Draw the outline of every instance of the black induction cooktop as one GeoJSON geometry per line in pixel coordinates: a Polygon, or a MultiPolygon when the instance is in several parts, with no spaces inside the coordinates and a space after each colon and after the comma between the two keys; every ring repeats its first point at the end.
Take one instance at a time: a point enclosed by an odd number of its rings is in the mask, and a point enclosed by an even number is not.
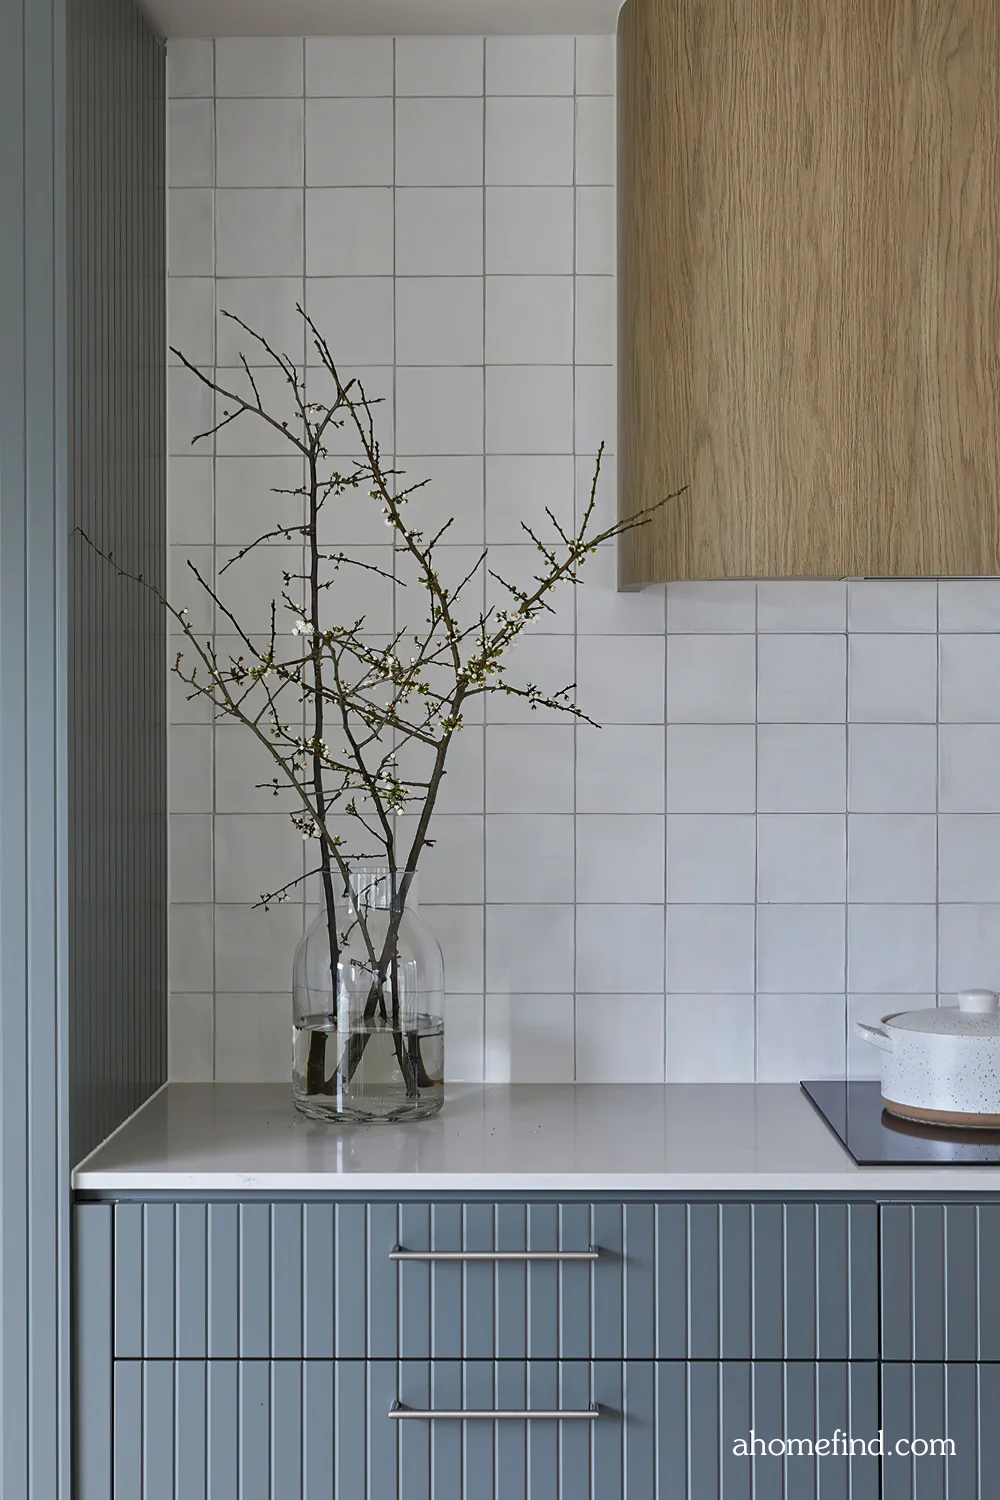
{"type": "Polygon", "coordinates": [[[935,1163],[1000,1164],[1000,1130],[947,1127],[908,1121],[889,1114],[882,1107],[879,1081],[808,1080],[801,1083],[802,1089],[858,1165],[915,1165],[935,1163]]]}

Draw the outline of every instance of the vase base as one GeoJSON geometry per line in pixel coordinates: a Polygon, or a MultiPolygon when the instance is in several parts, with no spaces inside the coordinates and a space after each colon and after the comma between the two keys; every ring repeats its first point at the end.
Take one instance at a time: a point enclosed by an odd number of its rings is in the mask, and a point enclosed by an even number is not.
{"type": "Polygon", "coordinates": [[[326,1123],[361,1124],[400,1124],[432,1117],[442,1109],[445,1091],[439,1086],[431,1096],[425,1094],[416,1099],[355,1101],[340,1103],[333,1097],[318,1095],[303,1095],[293,1091],[293,1102],[296,1110],[313,1120],[326,1123]]]}

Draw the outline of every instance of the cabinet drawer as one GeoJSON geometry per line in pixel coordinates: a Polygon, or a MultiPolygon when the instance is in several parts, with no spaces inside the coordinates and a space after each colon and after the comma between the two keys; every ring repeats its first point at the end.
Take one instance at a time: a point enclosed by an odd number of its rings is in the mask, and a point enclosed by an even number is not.
{"type": "Polygon", "coordinates": [[[924,1496],[951,1496],[966,1500],[995,1500],[1000,1463],[1000,1365],[951,1362],[918,1364],[888,1363],[881,1365],[882,1421],[887,1449],[901,1440],[951,1439],[955,1447],[952,1455],[919,1451],[919,1456],[895,1453],[884,1461],[883,1500],[923,1500],[924,1496]]]}
{"type": "Polygon", "coordinates": [[[121,1204],[113,1210],[114,1353],[120,1358],[705,1359],[867,1359],[878,1355],[877,1209],[871,1203],[533,1202],[463,1202],[121,1204]]]}
{"type": "Polygon", "coordinates": [[[881,1350],[883,1359],[906,1361],[1000,1361],[1000,1205],[963,1203],[885,1204],[881,1209],[881,1350]]]}
{"type": "Polygon", "coordinates": [[[837,1430],[869,1439],[878,1432],[878,1374],[873,1364],[601,1361],[403,1361],[117,1361],[115,1367],[113,1462],[115,1500],[380,1500],[708,1500],[747,1500],[753,1495],[830,1495],[875,1500],[879,1493],[876,1457],[742,1457],[733,1447],[754,1433],[767,1440],[832,1438],[837,1430]],[[493,1412],[525,1412],[519,1418],[486,1416],[493,1412]],[[566,1413],[562,1420],[530,1413],[566,1413]]]}

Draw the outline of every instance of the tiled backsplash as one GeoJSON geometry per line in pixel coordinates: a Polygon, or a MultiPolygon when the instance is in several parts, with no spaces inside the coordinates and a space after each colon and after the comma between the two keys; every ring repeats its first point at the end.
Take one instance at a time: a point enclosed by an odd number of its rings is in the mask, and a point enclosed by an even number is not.
{"type": "MultiPolygon", "coordinates": [[[[874,1070],[847,1023],[976,984],[1000,985],[1000,581],[700,584],[618,595],[611,547],[589,563],[586,580],[520,648],[518,671],[552,689],[576,678],[581,707],[606,727],[599,731],[497,701],[460,736],[421,882],[422,908],[446,951],[448,1072],[452,1078],[533,1080],[769,1080],[874,1070]]],[[[513,577],[532,560],[518,525],[550,504],[565,519],[588,487],[599,440],[614,448],[613,42],[609,38],[178,40],[170,43],[170,341],[203,366],[234,367],[239,345],[217,311],[226,307],[308,362],[295,302],[303,298],[340,358],[380,396],[383,444],[412,479],[428,476],[427,519],[454,516],[455,567],[486,541],[497,569],[513,577]]],[[[305,916],[302,903],[254,913],[258,893],[301,867],[301,838],[254,783],[266,774],[238,726],[212,725],[174,690],[171,735],[171,1073],[176,1078],[285,1078],[289,1069],[290,959],[305,916]]],[[[176,593],[208,627],[183,579],[186,556],[212,570],[266,525],[274,504],[267,489],[299,478],[246,424],[227,428],[211,445],[189,446],[211,415],[193,376],[175,368],[170,385],[170,529],[176,593]]],[[[260,616],[285,552],[276,547],[257,566],[225,575],[237,614],[260,616]]],[[[386,560],[384,531],[352,516],[334,538],[368,560],[386,560]]],[[[389,631],[405,603],[367,588],[363,607],[389,631]]],[[[613,459],[600,490],[604,516],[614,511],[613,459]]]]}

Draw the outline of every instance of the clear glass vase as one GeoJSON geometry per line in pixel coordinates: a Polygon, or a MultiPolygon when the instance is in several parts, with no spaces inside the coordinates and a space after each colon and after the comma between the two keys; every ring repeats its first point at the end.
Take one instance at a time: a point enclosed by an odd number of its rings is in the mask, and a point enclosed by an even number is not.
{"type": "Polygon", "coordinates": [[[387,865],[355,865],[346,888],[342,875],[334,874],[333,931],[324,905],[297,947],[293,970],[293,1097],[296,1108],[315,1119],[396,1122],[425,1117],[439,1111],[443,1102],[444,1052],[444,981],[442,952],[417,910],[415,875],[391,875],[387,865]]]}

